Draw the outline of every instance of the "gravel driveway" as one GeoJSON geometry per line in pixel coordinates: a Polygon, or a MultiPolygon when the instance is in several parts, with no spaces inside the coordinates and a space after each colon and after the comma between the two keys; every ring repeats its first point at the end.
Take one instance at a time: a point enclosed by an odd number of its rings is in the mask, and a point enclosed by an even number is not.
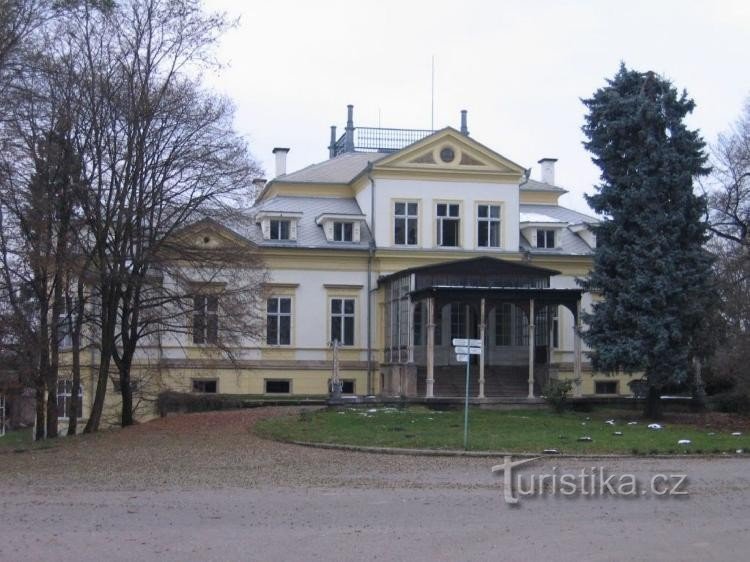
{"type": "Polygon", "coordinates": [[[341,452],[274,443],[254,437],[249,428],[260,418],[291,411],[280,407],[256,410],[173,416],[131,428],[67,441],[50,450],[0,454],[3,477],[0,486],[0,560],[176,560],[531,560],[548,558],[558,560],[743,560],[750,549],[750,461],[740,458],[594,461],[549,458],[534,464],[533,472],[576,472],[593,464],[604,465],[609,472],[632,473],[646,480],[656,473],[688,473],[688,498],[549,497],[525,498],[518,507],[504,503],[501,479],[489,471],[498,459],[415,457],[341,452]]]}

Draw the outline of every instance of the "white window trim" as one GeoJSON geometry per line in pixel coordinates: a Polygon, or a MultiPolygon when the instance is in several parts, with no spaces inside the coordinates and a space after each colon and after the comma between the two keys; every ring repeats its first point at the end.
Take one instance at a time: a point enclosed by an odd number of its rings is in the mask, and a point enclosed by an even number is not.
{"type": "Polygon", "coordinates": [[[397,198],[391,200],[391,235],[392,245],[396,247],[406,247],[415,248],[420,246],[421,236],[421,225],[422,221],[421,212],[422,207],[420,200],[416,199],[397,198]],[[405,226],[404,243],[396,243],[396,220],[400,218],[405,219],[405,226]],[[408,241],[408,222],[411,220],[416,220],[416,242],[411,245],[408,241]],[[395,206],[399,203],[405,204],[405,213],[397,216],[395,206]],[[408,213],[408,204],[417,204],[417,210],[416,215],[412,215],[408,213]]]}
{"type": "MultiPolygon", "coordinates": [[[[482,251],[489,250],[501,250],[503,245],[504,205],[499,202],[485,202],[477,202],[475,206],[476,228],[476,247],[482,251]],[[489,245],[489,239],[487,246],[481,246],[479,236],[479,226],[480,222],[485,222],[489,223],[496,222],[498,223],[498,244],[494,246],[489,245]],[[488,217],[484,218],[479,216],[479,208],[483,206],[488,207],[488,217]],[[498,217],[494,218],[490,217],[490,207],[499,207],[498,217]]],[[[488,234],[489,232],[489,225],[488,227],[488,234]]]]}
{"type": "Polygon", "coordinates": [[[278,294],[272,294],[266,298],[266,332],[264,342],[267,347],[278,348],[287,348],[293,346],[294,342],[294,299],[292,295],[278,294]],[[268,317],[272,314],[276,317],[277,329],[277,337],[280,333],[280,322],[281,317],[289,317],[290,330],[289,339],[289,343],[268,343],[267,323],[268,317]],[[280,299],[290,299],[290,313],[282,313],[280,310],[280,299]],[[268,300],[276,299],[278,302],[278,309],[276,313],[270,313],[268,310],[268,300]]]}
{"type": "MultiPolygon", "coordinates": [[[[339,342],[340,347],[345,348],[353,348],[357,346],[358,342],[358,303],[359,299],[353,295],[330,295],[327,301],[328,335],[328,341],[333,343],[333,322],[334,314],[332,311],[332,301],[337,300],[342,300],[342,312],[335,316],[340,318],[353,317],[353,325],[352,344],[347,344],[343,342],[339,342]],[[350,314],[344,312],[344,301],[349,300],[354,301],[354,312],[350,314]]],[[[342,327],[346,324],[343,322],[342,327]]]]}
{"type": "MultiPolygon", "coordinates": [[[[68,403],[73,397],[72,389],[73,387],[73,381],[66,379],[58,379],[58,386],[56,396],[57,401],[61,396],[64,397],[64,405],[61,412],[58,407],[58,420],[65,420],[69,418],[68,413],[68,403]],[[60,383],[70,383],[70,389],[68,392],[66,384],[64,392],[60,393],[59,387],[60,383]]],[[[81,402],[81,409],[78,413],[77,419],[82,419],[83,401],[83,386],[79,381],[79,394],[81,402]]]]}

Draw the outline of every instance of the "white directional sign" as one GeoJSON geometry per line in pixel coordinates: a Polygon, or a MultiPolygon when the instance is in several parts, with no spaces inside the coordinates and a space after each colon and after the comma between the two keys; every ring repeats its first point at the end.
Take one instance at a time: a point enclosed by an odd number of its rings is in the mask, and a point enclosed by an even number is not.
{"type": "Polygon", "coordinates": [[[471,356],[464,354],[458,354],[456,356],[456,360],[459,362],[469,363],[469,357],[471,356]]]}
{"type": "Polygon", "coordinates": [[[461,346],[466,347],[481,347],[482,343],[481,339],[460,339],[456,338],[452,340],[452,345],[455,347],[461,346]]]}
{"type": "Polygon", "coordinates": [[[481,355],[481,347],[455,347],[455,353],[461,355],[459,354],[464,354],[481,355]]]}

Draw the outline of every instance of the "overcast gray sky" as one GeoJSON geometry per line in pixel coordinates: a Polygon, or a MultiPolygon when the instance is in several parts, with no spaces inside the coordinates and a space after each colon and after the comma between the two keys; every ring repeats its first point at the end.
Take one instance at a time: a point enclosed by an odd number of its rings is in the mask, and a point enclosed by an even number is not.
{"type": "Polygon", "coordinates": [[[233,99],[237,108],[236,128],[246,136],[255,157],[262,162],[269,180],[273,175],[272,147],[289,146],[289,171],[326,159],[330,124],[344,127],[348,102],[355,105],[355,125],[412,128],[430,128],[431,58],[435,56],[435,128],[459,125],[459,110],[468,109],[470,136],[525,167],[533,167],[532,177],[539,177],[538,158],[557,157],[557,183],[572,191],[561,200],[567,206],[586,211],[582,193],[591,192],[599,174],[581,144],[584,108],[579,99],[590,95],[617,71],[620,61],[637,70],[653,70],[671,79],[678,88],[686,88],[698,105],[690,121],[710,143],[737,118],[750,92],[750,0],[683,1],[487,1],[465,0],[398,1],[272,0],[260,1],[206,0],[206,8],[240,17],[240,26],[224,36],[217,56],[230,65],[217,77],[209,77],[216,89],[233,99]]]}

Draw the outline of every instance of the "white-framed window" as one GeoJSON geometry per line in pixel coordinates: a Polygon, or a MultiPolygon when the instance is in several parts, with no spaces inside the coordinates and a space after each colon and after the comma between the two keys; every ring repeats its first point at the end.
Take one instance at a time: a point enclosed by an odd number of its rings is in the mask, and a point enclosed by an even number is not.
{"type": "Polygon", "coordinates": [[[537,229],[536,233],[537,235],[537,241],[536,248],[555,248],[556,239],[556,233],[554,229],[537,229]]]}
{"type": "Polygon", "coordinates": [[[441,247],[458,247],[460,244],[460,206],[458,203],[438,203],[436,207],[437,241],[437,245],[441,247]]]}
{"type": "Polygon", "coordinates": [[[418,202],[396,201],[394,204],[394,245],[418,245],[418,202]]]}
{"type": "Polygon", "coordinates": [[[291,339],[292,301],[291,297],[272,297],[267,300],[267,326],[266,343],[269,345],[291,345],[291,339]]]}
{"type": "Polygon", "coordinates": [[[477,208],[477,241],[479,247],[497,248],[500,247],[500,228],[501,224],[500,220],[500,216],[501,209],[499,205],[480,204],[477,208]]]}
{"type": "Polygon", "coordinates": [[[347,222],[335,221],[333,224],[333,240],[336,241],[351,242],[354,238],[354,224],[351,222],[347,222]]]}
{"type": "Polygon", "coordinates": [[[76,416],[79,420],[82,416],[82,409],[83,389],[79,383],[77,396],[74,400],[73,391],[73,380],[58,380],[57,385],[57,406],[58,418],[63,419],[68,419],[74,411],[76,416]]]}
{"type": "Polygon", "coordinates": [[[193,343],[198,344],[216,344],[218,337],[218,295],[197,295],[193,297],[193,318],[192,331],[193,343]]]}
{"type": "Polygon", "coordinates": [[[290,240],[290,220],[284,219],[270,219],[270,240],[290,240]]]}
{"type": "Polygon", "coordinates": [[[354,346],[355,318],[355,312],[356,300],[353,298],[332,298],[330,301],[330,311],[331,341],[338,341],[340,345],[349,346],[354,346]]]}

